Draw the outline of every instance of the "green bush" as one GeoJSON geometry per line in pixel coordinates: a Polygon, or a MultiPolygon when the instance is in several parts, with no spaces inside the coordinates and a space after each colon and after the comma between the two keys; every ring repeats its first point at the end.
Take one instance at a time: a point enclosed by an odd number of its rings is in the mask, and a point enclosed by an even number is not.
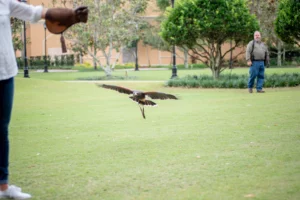
{"type": "MultiPolygon", "coordinates": [[[[75,62],[75,56],[72,54],[68,55],[55,56],[52,58],[48,55],[46,58],[48,69],[70,69],[74,66],[75,62]]],[[[28,58],[28,65],[29,69],[44,69],[45,65],[45,63],[44,56],[33,56],[28,58]]],[[[21,57],[17,58],[16,58],[19,69],[23,69],[24,67],[24,59],[21,57]]]]}
{"type": "Polygon", "coordinates": [[[277,57],[272,57],[274,58],[270,58],[270,66],[273,68],[285,66],[293,67],[297,67],[300,63],[300,57],[294,57],[290,59],[282,60],[282,66],[278,66],[277,61],[277,57]]]}
{"type": "Polygon", "coordinates": [[[270,66],[277,66],[277,58],[270,58],[270,66]]]}
{"type": "Polygon", "coordinates": [[[24,59],[22,57],[18,57],[17,59],[16,57],[17,64],[19,69],[23,69],[24,67],[24,59]]]}
{"type": "Polygon", "coordinates": [[[131,69],[135,68],[135,63],[124,63],[126,64],[121,64],[115,65],[114,69],[131,69]]]}
{"type": "Polygon", "coordinates": [[[85,62],[81,64],[80,63],[76,63],[73,68],[75,70],[82,71],[80,72],[91,71],[95,71],[94,66],[93,66],[89,63],[87,62],[85,62]]]}
{"type": "Polygon", "coordinates": [[[297,65],[300,65],[300,57],[295,57],[294,60],[297,65]]]}
{"type": "MultiPolygon", "coordinates": [[[[219,79],[214,80],[212,76],[206,75],[189,75],[182,78],[178,78],[169,80],[166,84],[166,86],[173,87],[178,87],[199,88],[199,87],[204,88],[247,88],[248,79],[248,75],[227,74],[225,75],[221,75],[219,79]]],[[[277,74],[265,75],[265,81],[264,86],[265,88],[276,87],[294,87],[300,85],[300,73],[287,73],[283,74],[277,74]]]]}
{"type": "MultiPolygon", "coordinates": [[[[208,67],[204,64],[190,64],[189,63],[188,68],[189,69],[203,69],[208,67]]],[[[178,67],[176,68],[180,70],[183,69],[187,69],[187,68],[185,68],[184,64],[179,64],[175,66],[178,67]]],[[[174,67],[171,65],[169,66],[167,66],[167,68],[171,69],[174,67]]],[[[166,67],[165,65],[164,68],[166,68],[166,67]]]]}
{"type": "Polygon", "coordinates": [[[66,65],[71,66],[73,66],[75,63],[75,56],[72,54],[68,55],[66,55],[66,65]]]}

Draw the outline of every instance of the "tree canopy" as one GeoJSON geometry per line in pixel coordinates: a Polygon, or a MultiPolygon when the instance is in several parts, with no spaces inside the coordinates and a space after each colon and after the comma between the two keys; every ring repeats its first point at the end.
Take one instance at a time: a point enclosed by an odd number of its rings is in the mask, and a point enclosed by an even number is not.
{"type": "Polygon", "coordinates": [[[254,31],[259,29],[258,23],[254,15],[250,14],[249,9],[245,0],[233,0],[229,1],[225,0],[182,0],[176,2],[174,9],[168,8],[166,12],[167,19],[162,22],[161,29],[162,27],[161,35],[168,43],[182,47],[186,47],[192,50],[194,54],[198,55],[201,61],[207,64],[210,68],[215,78],[218,78],[222,70],[227,67],[222,66],[226,54],[238,46],[243,45],[253,38],[254,31]],[[228,51],[222,53],[222,45],[230,40],[234,41],[234,46],[228,51]]]}
{"type": "MultiPolygon", "coordinates": [[[[132,0],[128,1],[122,0],[72,0],[68,1],[75,7],[79,5],[87,5],[89,8],[89,21],[85,24],[79,24],[70,28],[65,34],[68,39],[72,42],[72,50],[82,53],[86,53],[93,58],[94,66],[95,70],[97,65],[103,69],[108,76],[111,75],[114,66],[119,58],[121,49],[134,41],[138,40],[140,37],[140,30],[144,27],[146,22],[139,15],[144,12],[147,6],[147,0],[132,0]],[[101,59],[96,55],[100,51],[105,58],[105,64],[101,63],[101,59]],[[116,57],[112,58],[114,50],[117,54],[116,57]]],[[[60,0],[59,3],[63,4],[66,0],[60,0]]],[[[57,1],[59,0],[52,0],[57,1]]]]}
{"type": "Polygon", "coordinates": [[[12,37],[13,44],[14,48],[15,51],[20,50],[22,50],[24,45],[23,44],[22,38],[20,33],[22,33],[22,27],[23,21],[20,20],[16,18],[11,18],[12,37]]]}
{"type": "Polygon", "coordinates": [[[280,39],[287,43],[294,44],[294,43],[299,45],[297,46],[300,46],[299,41],[300,43],[300,0],[283,0],[280,2],[278,14],[275,23],[275,31],[280,39]]]}

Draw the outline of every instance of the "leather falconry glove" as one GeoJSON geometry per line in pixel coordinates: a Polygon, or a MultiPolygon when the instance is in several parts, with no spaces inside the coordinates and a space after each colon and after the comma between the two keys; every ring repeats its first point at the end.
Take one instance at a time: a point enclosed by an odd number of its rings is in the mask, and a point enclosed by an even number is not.
{"type": "MultiPolygon", "coordinates": [[[[70,27],[75,24],[81,22],[86,23],[88,19],[88,7],[86,6],[81,6],[74,9],[62,8],[51,8],[47,10],[45,17],[45,23],[47,28],[51,33],[56,34],[61,34],[70,27]]],[[[65,41],[63,35],[61,35],[62,52],[65,53],[67,52],[66,47],[65,41]]]]}
{"type": "Polygon", "coordinates": [[[77,23],[81,22],[86,23],[88,19],[88,7],[84,6],[81,6],[74,9],[62,8],[51,8],[47,10],[45,17],[46,21],[46,25],[48,29],[51,33],[58,34],[62,33],[63,32],[71,26],[77,23]]]}

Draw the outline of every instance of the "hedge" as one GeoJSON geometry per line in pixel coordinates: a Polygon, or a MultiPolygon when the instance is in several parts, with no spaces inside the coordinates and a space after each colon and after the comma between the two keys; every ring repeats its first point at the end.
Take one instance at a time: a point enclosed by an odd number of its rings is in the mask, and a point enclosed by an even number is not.
{"type": "MultiPolygon", "coordinates": [[[[65,55],[55,56],[51,58],[50,56],[46,56],[46,62],[49,70],[50,69],[67,69],[72,68],[77,61],[78,57],[77,55],[69,54],[70,55],[65,55]]],[[[43,69],[45,65],[45,61],[44,56],[36,56],[32,57],[29,57],[27,61],[28,61],[28,68],[31,69],[43,69]]],[[[20,58],[17,58],[17,62],[19,69],[23,69],[24,67],[24,60],[22,57],[18,57],[20,58]]]]}
{"type": "MultiPolygon", "coordinates": [[[[177,78],[169,80],[166,84],[166,86],[173,87],[177,87],[200,88],[247,88],[248,79],[248,75],[227,74],[225,75],[220,75],[220,78],[215,80],[212,76],[206,75],[189,75],[182,78],[177,78]]],[[[265,79],[264,86],[265,88],[284,87],[294,87],[300,85],[300,73],[287,73],[283,74],[277,74],[265,75],[265,79]]]]}

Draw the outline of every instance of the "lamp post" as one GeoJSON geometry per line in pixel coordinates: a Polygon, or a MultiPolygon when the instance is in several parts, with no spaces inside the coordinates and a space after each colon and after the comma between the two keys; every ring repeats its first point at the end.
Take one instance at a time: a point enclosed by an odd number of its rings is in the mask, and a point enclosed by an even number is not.
{"type": "MultiPolygon", "coordinates": [[[[136,52],[136,56],[135,59],[136,57],[135,64],[135,71],[139,71],[138,64],[138,43],[139,39],[136,39],[135,43],[136,45],[136,49],[134,50],[136,50],[135,54],[136,52]]],[[[138,33],[138,24],[136,21],[136,33],[138,33]]]]}
{"type": "Polygon", "coordinates": [[[231,50],[232,46],[232,39],[230,42],[230,50],[231,48],[230,54],[230,58],[229,69],[232,69],[233,67],[232,54],[232,48],[231,50]]]}
{"type": "Polygon", "coordinates": [[[139,71],[138,64],[138,38],[135,43],[136,43],[136,50],[135,48],[136,52],[136,56],[135,59],[136,57],[135,64],[135,71],[139,71]]]}
{"type": "MultiPolygon", "coordinates": [[[[172,74],[171,79],[174,78],[178,77],[177,76],[177,72],[176,61],[176,51],[175,47],[176,48],[174,44],[173,47],[173,61],[172,74]]],[[[173,9],[174,7],[174,3],[175,3],[174,1],[176,0],[171,0],[172,6],[173,9]]]]}
{"type": "Polygon", "coordinates": [[[44,58],[44,72],[47,73],[48,72],[47,57],[46,58],[47,54],[46,48],[47,50],[46,45],[47,45],[46,36],[46,31],[47,28],[46,25],[45,21],[43,25],[44,25],[45,40],[44,43],[45,41],[44,48],[45,53],[44,58]]]}
{"type": "MultiPolygon", "coordinates": [[[[26,39],[26,23],[27,22],[23,21],[23,27],[24,37],[23,35],[24,39],[24,78],[29,78],[28,62],[27,58],[27,54],[26,39]]],[[[27,0],[19,0],[20,2],[27,3],[27,0]]]]}

